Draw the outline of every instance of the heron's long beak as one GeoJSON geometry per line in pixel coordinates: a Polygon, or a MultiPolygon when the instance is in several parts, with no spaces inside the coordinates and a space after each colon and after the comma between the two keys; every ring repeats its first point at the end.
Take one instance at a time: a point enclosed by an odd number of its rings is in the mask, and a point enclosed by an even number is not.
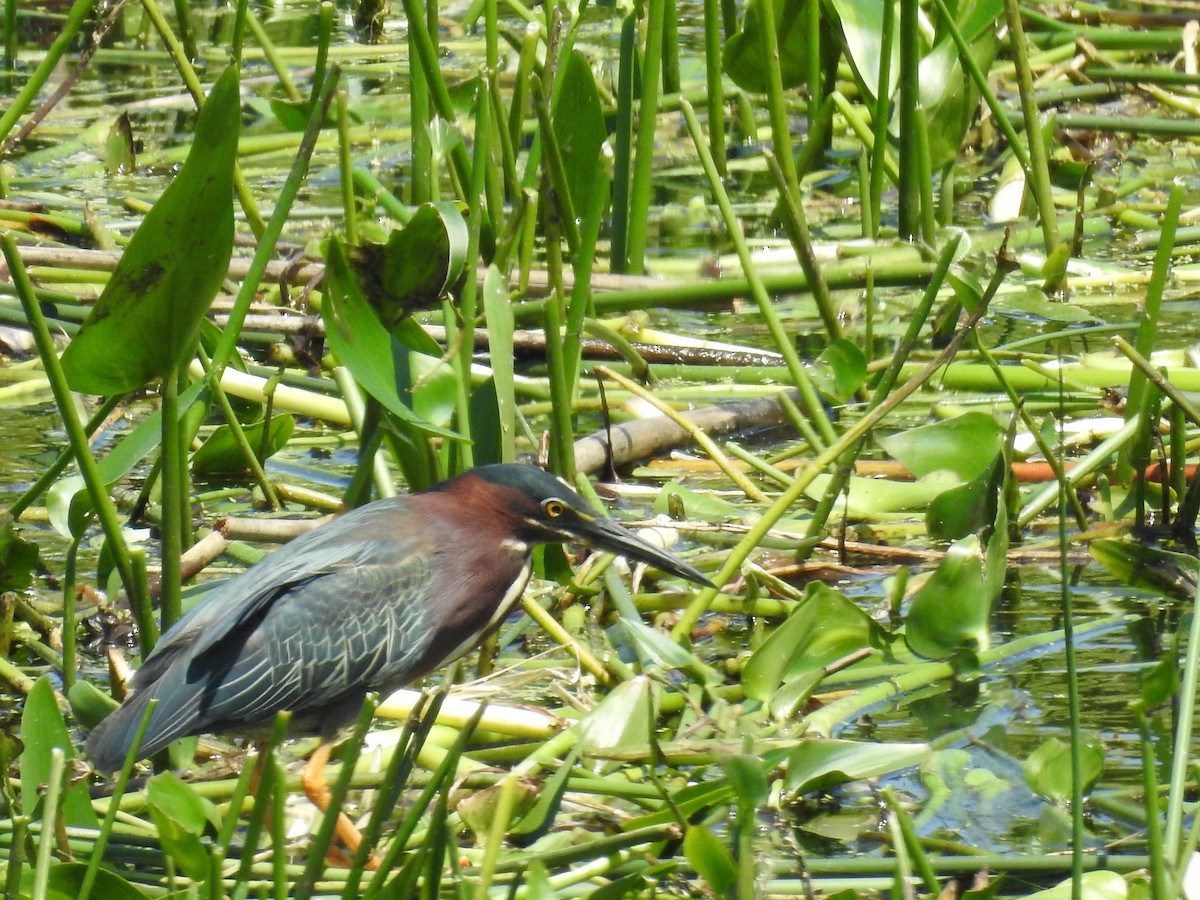
{"type": "Polygon", "coordinates": [[[711,581],[696,568],[667,551],[656,547],[625,528],[602,516],[578,516],[572,524],[579,540],[590,547],[607,551],[635,561],[643,562],[702,586],[715,588],[711,581]]]}

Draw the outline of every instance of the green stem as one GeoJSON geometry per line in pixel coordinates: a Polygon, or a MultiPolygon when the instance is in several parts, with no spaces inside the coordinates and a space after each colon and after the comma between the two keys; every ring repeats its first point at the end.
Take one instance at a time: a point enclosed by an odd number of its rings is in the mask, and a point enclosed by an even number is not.
{"type": "Polygon", "coordinates": [[[72,451],[97,513],[116,567],[128,595],[132,598],[141,597],[140,586],[124,538],[117,510],[101,477],[98,466],[89,446],[86,432],[76,416],[70,390],[61,366],[53,340],[34,294],[17,247],[10,234],[2,234],[0,238],[14,288],[22,304],[57,405],[72,451]]]}
{"type": "Polygon", "coordinates": [[[629,202],[627,264],[626,271],[637,275],[645,271],[645,255],[651,200],[651,186],[659,95],[659,81],[663,41],[665,0],[646,0],[645,6],[647,19],[645,48],[641,58],[641,91],[637,122],[637,131],[629,202]]]}
{"type": "Polygon", "coordinates": [[[162,435],[161,440],[162,472],[160,480],[162,512],[160,524],[161,542],[160,618],[163,632],[182,614],[181,557],[184,543],[183,520],[188,503],[182,488],[186,478],[187,462],[181,438],[181,423],[179,417],[178,375],[169,372],[162,380],[161,415],[162,435]]]}
{"type": "Polygon", "coordinates": [[[826,442],[832,442],[836,436],[821,403],[810,376],[798,357],[794,342],[786,332],[753,262],[744,233],[710,155],[700,127],[691,104],[681,99],[681,109],[686,120],[696,149],[730,236],[735,245],[753,295],[777,349],[783,357],[793,382],[805,404],[805,410],[826,442]]]}

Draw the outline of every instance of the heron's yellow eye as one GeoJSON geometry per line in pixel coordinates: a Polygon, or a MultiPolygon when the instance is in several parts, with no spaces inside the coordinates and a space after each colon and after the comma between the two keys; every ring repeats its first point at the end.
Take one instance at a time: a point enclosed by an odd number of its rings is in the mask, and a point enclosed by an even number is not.
{"type": "Polygon", "coordinates": [[[555,499],[548,499],[542,503],[545,514],[551,518],[557,518],[563,515],[566,510],[566,506],[562,501],[555,499]]]}

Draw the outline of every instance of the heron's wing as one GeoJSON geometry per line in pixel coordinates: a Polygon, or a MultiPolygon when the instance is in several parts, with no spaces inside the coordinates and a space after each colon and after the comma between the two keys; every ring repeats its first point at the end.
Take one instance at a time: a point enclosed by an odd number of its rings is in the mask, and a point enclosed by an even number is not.
{"type": "Polygon", "coordinates": [[[428,626],[430,577],[428,557],[415,553],[399,559],[340,569],[313,578],[280,595],[260,616],[245,620],[220,641],[193,652],[166,673],[152,688],[164,715],[155,714],[152,729],[182,734],[269,721],[279,710],[325,713],[334,718],[346,718],[347,711],[336,707],[343,701],[352,703],[351,718],[365,690],[406,681],[425,655],[433,633],[428,626]]]}
{"type": "Polygon", "coordinates": [[[337,527],[319,527],[295,539],[241,574],[229,579],[197,603],[166,632],[135,675],[130,687],[140,690],[156,682],[178,657],[206,652],[238,632],[248,622],[260,616],[282,598],[298,593],[307,583],[344,569],[370,564],[380,552],[379,535],[388,534],[388,553],[401,556],[409,552],[408,541],[395,534],[394,522],[388,527],[389,517],[411,512],[403,498],[395,498],[361,507],[342,516],[337,527]]]}

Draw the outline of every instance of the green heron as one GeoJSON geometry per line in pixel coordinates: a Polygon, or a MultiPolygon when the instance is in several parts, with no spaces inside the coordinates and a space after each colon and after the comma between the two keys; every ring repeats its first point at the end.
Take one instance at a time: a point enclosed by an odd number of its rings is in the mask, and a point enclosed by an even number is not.
{"type": "MultiPolygon", "coordinates": [[[[279,711],[291,711],[293,726],[322,736],[302,779],[309,796],[324,810],[328,796],[323,774],[336,732],[354,719],[368,691],[389,692],[464,654],[500,624],[523,590],[530,575],[530,552],[536,544],[573,541],[641,561],[698,584],[710,584],[700,571],[590,510],[582,498],[558,479],[532,465],[504,464],[475,468],[423,492],[368,503],[300,537],[218,588],[170,627],[133,677],[124,703],[93,730],[86,741],[88,753],[99,771],[120,769],[151,700],[157,701],[137,754],[144,759],[186,735],[246,729],[270,723],[279,711]]],[[[357,837],[339,827],[339,835],[350,845],[357,837]]]]}

